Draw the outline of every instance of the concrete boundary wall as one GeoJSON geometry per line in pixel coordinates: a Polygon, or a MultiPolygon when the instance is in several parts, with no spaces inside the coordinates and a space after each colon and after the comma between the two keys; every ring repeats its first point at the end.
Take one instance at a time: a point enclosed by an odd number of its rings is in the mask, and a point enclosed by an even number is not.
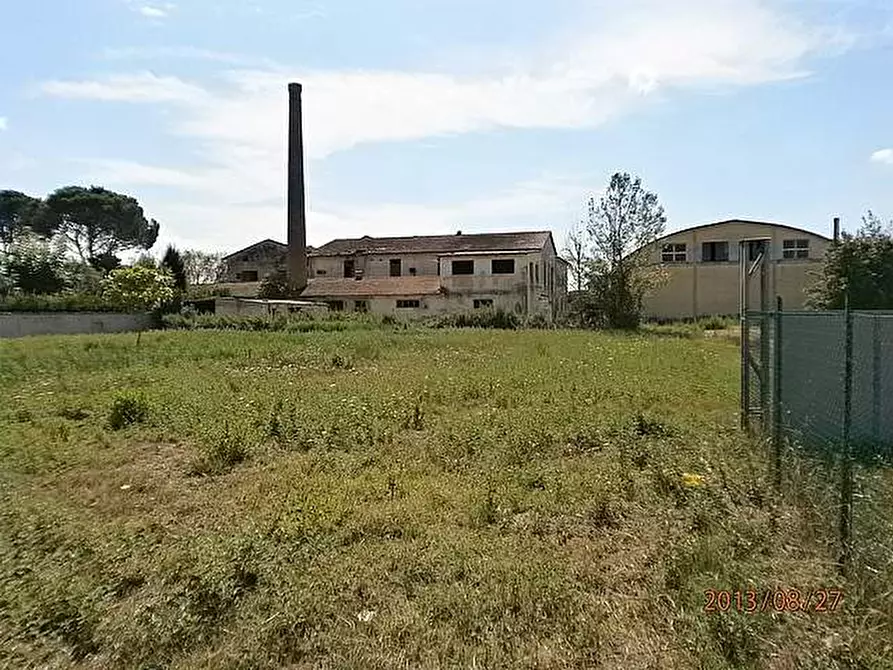
{"type": "Polygon", "coordinates": [[[38,313],[9,312],[0,314],[0,338],[12,338],[36,335],[109,333],[145,330],[153,326],[152,316],[148,314],[77,312],[44,312],[38,313]]]}

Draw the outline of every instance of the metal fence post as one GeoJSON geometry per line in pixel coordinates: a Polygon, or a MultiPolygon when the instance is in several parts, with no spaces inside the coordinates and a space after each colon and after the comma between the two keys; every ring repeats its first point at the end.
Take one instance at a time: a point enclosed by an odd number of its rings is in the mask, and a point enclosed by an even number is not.
{"type": "Polygon", "coordinates": [[[880,328],[881,322],[880,317],[872,315],[872,342],[873,346],[872,355],[873,360],[872,367],[872,433],[876,450],[880,451],[881,439],[881,344],[880,328]]]}
{"type": "Polygon", "coordinates": [[[776,297],[776,311],[774,317],[774,352],[773,360],[774,366],[772,404],[774,463],[774,479],[776,488],[781,489],[782,473],[782,411],[782,319],[783,301],[781,296],[776,297]]]}
{"type": "Polygon", "coordinates": [[[844,407],[842,444],[843,450],[843,460],[841,472],[840,511],[840,526],[841,556],[839,562],[839,567],[842,573],[846,574],[851,560],[852,550],[852,526],[853,480],[852,449],[850,439],[852,412],[853,350],[853,320],[848,297],[845,303],[845,363],[844,386],[844,407]]]}

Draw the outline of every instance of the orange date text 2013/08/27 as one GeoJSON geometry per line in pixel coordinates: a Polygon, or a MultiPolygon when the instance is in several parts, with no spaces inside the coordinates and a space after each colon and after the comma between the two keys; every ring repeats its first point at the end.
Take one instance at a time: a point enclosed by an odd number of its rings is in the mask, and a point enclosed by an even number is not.
{"type": "Polygon", "coordinates": [[[788,589],[771,589],[762,591],[750,590],[719,590],[709,589],[705,590],[704,613],[721,613],[733,611],[749,614],[775,612],[832,613],[839,609],[843,601],[843,591],[839,589],[829,588],[808,590],[788,589]]]}

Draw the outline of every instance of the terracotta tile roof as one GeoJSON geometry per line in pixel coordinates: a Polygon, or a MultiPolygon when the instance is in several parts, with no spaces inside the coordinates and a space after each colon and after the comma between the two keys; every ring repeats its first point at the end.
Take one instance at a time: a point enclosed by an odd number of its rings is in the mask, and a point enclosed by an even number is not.
{"type": "Polygon", "coordinates": [[[336,239],[316,249],[310,254],[316,256],[349,255],[359,251],[375,254],[481,252],[494,251],[540,251],[547,243],[552,235],[547,231],[481,234],[467,234],[380,238],[366,237],[354,239],[336,239]]]}
{"type": "Polygon", "coordinates": [[[301,298],[377,297],[390,296],[414,296],[433,295],[440,292],[440,278],[436,276],[423,276],[413,277],[404,277],[366,278],[358,280],[349,278],[316,278],[310,279],[307,288],[301,293],[301,298]]]}

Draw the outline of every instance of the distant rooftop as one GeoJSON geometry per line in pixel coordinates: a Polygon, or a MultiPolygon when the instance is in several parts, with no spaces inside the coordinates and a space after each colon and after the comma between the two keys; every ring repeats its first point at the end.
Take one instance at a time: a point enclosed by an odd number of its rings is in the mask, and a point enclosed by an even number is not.
{"type": "Polygon", "coordinates": [[[491,233],[487,234],[464,234],[429,236],[391,237],[382,237],[378,238],[366,236],[353,239],[336,239],[308,253],[314,256],[349,255],[359,252],[385,254],[412,253],[434,253],[491,252],[500,251],[511,252],[540,251],[550,239],[551,233],[547,231],[530,232],[491,233]]]}

